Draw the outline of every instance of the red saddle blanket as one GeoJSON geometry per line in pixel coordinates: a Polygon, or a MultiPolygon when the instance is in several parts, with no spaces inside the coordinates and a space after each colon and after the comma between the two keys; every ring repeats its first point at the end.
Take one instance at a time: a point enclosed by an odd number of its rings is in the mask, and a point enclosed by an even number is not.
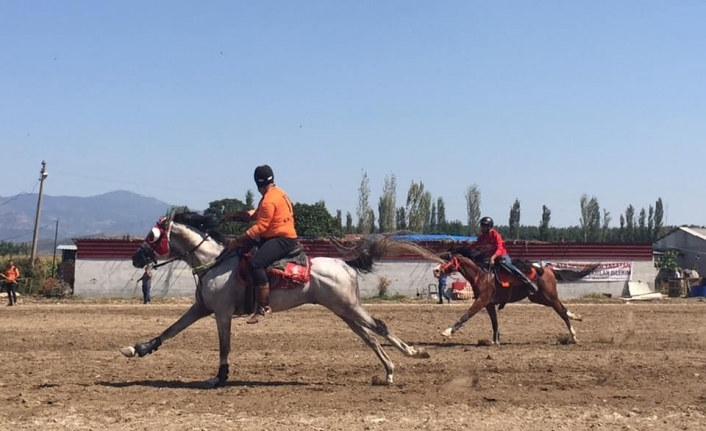
{"type": "MultiPolygon", "coordinates": [[[[495,271],[496,275],[496,281],[498,285],[504,288],[508,288],[511,286],[513,277],[515,279],[517,278],[504,269],[500,269],[495,271]]],[[[535,281],[538,275],[536,270],[534,267],[530,267],[529,270],[523,271],[530,281],[535,281]]]]}
{"type": "MultiPolygon", "coordinates": [[[[270,281],[270,289],[282,289],[304,285],[309,282],[311,271],[311,262],[307,255],[303,251],[295,255],[286,257],[275,262],[266,268],[266,272],[270,281]]],[[[250,275],[252,268],[250,260],[253,255],[249,253],[244,253],[239,260],[238,277],[241,283],[248,284],[250,280],[250,275]]]]}

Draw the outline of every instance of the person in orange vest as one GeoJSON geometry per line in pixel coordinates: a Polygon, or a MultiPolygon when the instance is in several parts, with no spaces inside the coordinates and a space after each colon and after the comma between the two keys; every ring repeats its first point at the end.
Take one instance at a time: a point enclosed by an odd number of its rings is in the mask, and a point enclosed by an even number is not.
{"type": "Polygon", "coordinates": [[[16,289],[17,291],[17,280],[20,275],[19,271],[12,260],[10,260],[3,274],[4,280],[4,286],[5,286],[9,301],[8,306],[12,306],[17,304],[16,289]]]}
{"type": "Polygon", "coordinates": [[[262,197],[256,210],[234,212],[225,216],[225,221],[252,221],[256,222],[244,234],[230,241],[227,246],[228,252],[244,246],[259,238],[260,242],[258,249],[254,254],[251,260],[252,270],[252,281],[256,290],[257,300],[257,307],[246,323],[255,324],[269,312],[269,292],[270,288],[266,271],[267,267],[278,260],[287,256],[298,246],[297,236],[294,221],[293,205],[285,192],[274,184],[274,176],[272,168],[266,164],[256,167],[254,174],[254,180],[262,197]]]}

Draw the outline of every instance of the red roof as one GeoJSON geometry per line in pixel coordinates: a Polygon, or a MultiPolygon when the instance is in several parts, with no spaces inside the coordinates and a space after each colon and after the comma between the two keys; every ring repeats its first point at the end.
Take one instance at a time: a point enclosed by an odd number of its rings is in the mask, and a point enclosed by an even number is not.
{"type": "MultiPolygon", "coordinates": [[[[543,243],[509,242],[505,245],[512,259],[521,258],[533,260],[578,260],[601,261],[615,260],[619,261],[630,260],[639,260],[648,261],[652,260],[653,252],[651,243],[543,243]]],[[[143,239],[126,240],[122,239],[108,239],[81,238],[73,240],[78,249],[77,259],[129,259],[141,244],[143,239]]],[[[300,239],[309,257],[338,256],[333,246],[325,240],[300,239]]],[[[441,252],[451,247],[453,243],[445,242],[419,242],[418,244],[434,252],[441,252]]],[[[385,259],[406,260],[423,260],[417,254],[385,259]]]]}
{"type": "Polygon", "coordinates": [[[130,259],[134,253],[142,243],[144,239],[133,239],[129,240],[121,239],[112,239],[80,238],[73,240],[77,247],[77,259],[130,259]]]}

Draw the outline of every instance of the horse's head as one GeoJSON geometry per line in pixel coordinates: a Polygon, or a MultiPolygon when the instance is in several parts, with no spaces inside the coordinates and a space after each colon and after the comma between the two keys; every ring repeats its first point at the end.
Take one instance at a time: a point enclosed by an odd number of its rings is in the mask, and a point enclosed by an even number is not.
{"type": "Polygon", "coordinates": [[[169,243],[172,224],[172,220],[162,216],[155,225],[148,233],[143,242],[132,256],[132,262],[134,267],[141,268],[151,263],[157,263],[158,259],[164,258],[170,255],[170,247],[169,243]]]}
{"type": "Polygon", "coordinates": [[[460,266],[460,263],[457,257],[456,257],[451,253],[441,253],[440,257],[448,262],[437,264],[433,269],[433,275],[437,278],[444,274],[448,275],[455,272],[459,270],[460,266]]]}

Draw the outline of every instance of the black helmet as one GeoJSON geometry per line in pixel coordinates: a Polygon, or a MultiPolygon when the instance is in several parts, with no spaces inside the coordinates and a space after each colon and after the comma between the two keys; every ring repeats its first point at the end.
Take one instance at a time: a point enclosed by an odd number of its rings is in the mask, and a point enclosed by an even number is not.
{"type": "Polygon", "coordinates": [[[480,219],[480,226],[487,225],[492,228],[494,225],[492,218],[486,216],[480,219]]]}
{"type": "Polygon", "coordinates": [[[274,181],[274,175],[272,169],[269,165],[260,165],[255,169],[254,174],[254,179],[258,187],[267,185],[268,184],[272,184],[274,181]]]}

